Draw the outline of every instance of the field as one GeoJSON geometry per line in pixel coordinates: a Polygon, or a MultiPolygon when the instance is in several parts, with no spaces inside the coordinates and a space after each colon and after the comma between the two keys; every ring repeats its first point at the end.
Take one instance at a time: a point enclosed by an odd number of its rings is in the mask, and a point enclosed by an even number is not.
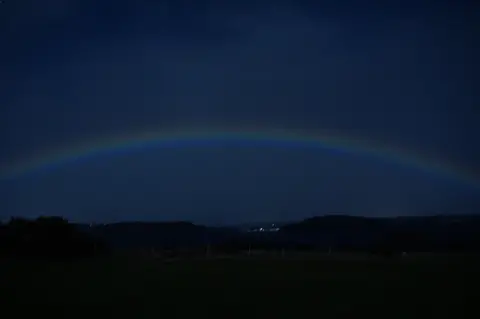
{"type": "Polygon", "coordinates": [[[261,316],[288,318],[314,317],[323,318],[351,318],[355,316],[368,316],[374,318],[480,318],[480,311],[477,305],[479,260],[471,257],[421,256],[385,260],[368,258],[330,257],[315,257],[283,258],[284,259],[264,258],[183,260],[166,262],[153,259],[109,258],[71,262],[51,262],[2,260],[0,268],[1,309],[8,314],[12,310],[15,318],[24,315],[47,316],[52,317],[58,314],[70,318],[105,316],[116,318],[203,317],[207,315],[216,315],[226,318],[245,318],[261,316]]]}

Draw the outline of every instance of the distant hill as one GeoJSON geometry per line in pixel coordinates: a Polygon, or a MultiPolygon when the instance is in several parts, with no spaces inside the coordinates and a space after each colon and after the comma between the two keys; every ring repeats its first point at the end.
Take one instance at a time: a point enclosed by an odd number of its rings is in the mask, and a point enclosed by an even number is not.
{"type": "Polygon", "coordinates": [[[93,236],[110,244],[113,248],[120,249],[131,249],[148,248],[163,249],[186,248],[197,248],[204,247],[209,244],[215,244],[227,240],[236,235],[239,232],[233,228],[209,227],[198,225],[188,222],[121,222],[123,223],[102,224],[93,226],[82,224],[77,225],[77,226],[93,235],[93,236]]]}
{"type": "Polygon", "coordinates": [[[370,218],[336,214],[309,218],[298,222],[281,225],[279,232],[249,233],[244,230],[253,226],[264,225],[258,223],[236,227],[209,227],[188,222],[127,222],[92,226],[88,225],[76,225],[97,238],[108,243],[112,247],[118,249],[140,249],[144,248],[167,249],[205,249],[206,246],[219,247],[233,246],[246,248],[251,247],[269,247],[273,249],[303,247],[323,250],[332,249],[336,250],[363,251],[389,247],[396,250],[427,251],[458,250],[456,251],[476,250],[480,251],[480,216],[475,215],[379,218],[370,218]]]}
{"type": "Polygon", "coordinates": [[[287,225],[282,228],[281,232],[293,238],[303,240],[323,248],[327,246],[342,249],[367,249],[382,244],[392,245],[393,240],[400,247],[406,250],[440,250],[449,246],[458,249],[472,249],[480,245],[480,215],[472,215],[450,216],[446,215],[432,216],[421,216],[386,218],[375,218],[357,217],[345,215],[329,215],[320,217],[313,217],[300,222],[287,225]]]}

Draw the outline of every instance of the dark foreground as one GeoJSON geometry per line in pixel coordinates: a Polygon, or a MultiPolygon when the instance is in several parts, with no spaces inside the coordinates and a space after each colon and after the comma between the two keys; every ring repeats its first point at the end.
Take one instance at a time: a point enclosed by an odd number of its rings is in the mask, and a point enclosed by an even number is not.
{"type": "Polygon", "coordinates": [[[315,317],[320,318],[352,318],[360,316],[377,318],[480,318],[478,291],[480,259],[471,257],[419,256],[385,260],[344,256],[340,258],[330,257],[313,257],[274,259],[270,258],[189,260],[164,262],[158,260],[114,258],[78,261],[72,263],[3,260],[0,269],[0,292],[2,312],[16,318],[24,315],[77,318],[97,317],[120,318],[147,318],[202,317],[214,315],[224,318],[250,318],[259,316],[289,318],[315,317]]]}

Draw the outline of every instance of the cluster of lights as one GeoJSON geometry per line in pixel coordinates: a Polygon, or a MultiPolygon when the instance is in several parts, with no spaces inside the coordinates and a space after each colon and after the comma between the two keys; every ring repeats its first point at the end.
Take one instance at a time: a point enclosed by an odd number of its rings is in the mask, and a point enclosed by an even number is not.
{"type": "Polygon", "coordinates": [[[274,224],[272,224],[271,227],[267,228],[262,227],[249,230],[249,232],[275,232],[280,230],[281,229],[274,224]]]}

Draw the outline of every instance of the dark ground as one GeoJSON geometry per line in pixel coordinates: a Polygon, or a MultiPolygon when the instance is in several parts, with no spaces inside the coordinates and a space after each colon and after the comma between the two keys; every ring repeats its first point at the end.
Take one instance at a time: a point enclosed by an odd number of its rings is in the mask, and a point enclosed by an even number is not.
{"type": "Polygon", "coordinates": [[[315,257],[277,258],[188,260],[166,262],[150,259],[109,258],[71,262],[50,262],[1,260],[0,294],[4,318],[16,318],[25,314],[41,317],[59,315],[70,318],[101,317],[117,318],[204,317],[208,315],[217,315],[223,318],[248,318],[260,316],[294,318],[308,317],[327,318],[353,318],[359,316],[374,318],[480,318],[480,309],[478,297],[480,259],[471,257],[412,256],[390,260],[348,257],[315,257]]]}

